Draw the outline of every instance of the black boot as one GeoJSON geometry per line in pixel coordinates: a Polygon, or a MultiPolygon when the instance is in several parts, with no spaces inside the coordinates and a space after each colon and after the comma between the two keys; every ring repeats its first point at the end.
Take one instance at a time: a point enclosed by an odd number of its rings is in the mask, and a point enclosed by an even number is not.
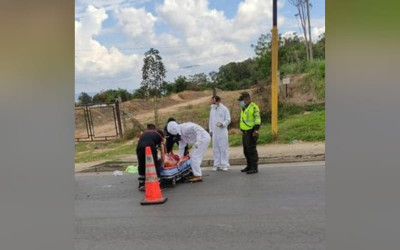
{"type": "Polygon", "coordinates": [[[139,182],[138,190],[141,191],[145,191],[145,183],[143,182],[139,182]]]}
{"type": "Polygon", "coordinates": [[[247,172],[247,171],[251,169],[249,168],[251,167],[247,166],[243,169],[241,169],[241,172],[247,172]]]}
{"type": "Polygon", "coordinates": [[[247,172],[246,170],[246,174],[253,174],[258,173],[258,169],[256,168],[253,168],[249,169],[247,172]]]}

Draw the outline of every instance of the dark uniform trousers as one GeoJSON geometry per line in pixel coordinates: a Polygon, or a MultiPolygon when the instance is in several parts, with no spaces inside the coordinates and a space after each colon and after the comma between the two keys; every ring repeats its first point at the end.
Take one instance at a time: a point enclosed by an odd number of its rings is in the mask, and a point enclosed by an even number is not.
{"type": "MultiPolygon", "coordinates": [[[[139,183],[143,183],[145,182],[146,170],[146,164],[145,147],[138,147],[136,153],[137,153],[138,163],[138,169],[139,175],[138,177],[139,183]]],[[[157,148],[153,146],[150,146],[152,152],[154,164],[156,169],[157,174],[158,178],[160,175],[160,163],[158,160],[158,155],[157,148]]]]}
{"type": "Polygon", "coordinates": [[[252,135],[253,130],[249,130],[247,131],[241,131],[243,132],[242,137],[243,148],[247,163],[247,167],[250,169],[254,169],[258,170],[258,154],[256,146],[257,146],[257,139],[255,139],[252,135]]]}

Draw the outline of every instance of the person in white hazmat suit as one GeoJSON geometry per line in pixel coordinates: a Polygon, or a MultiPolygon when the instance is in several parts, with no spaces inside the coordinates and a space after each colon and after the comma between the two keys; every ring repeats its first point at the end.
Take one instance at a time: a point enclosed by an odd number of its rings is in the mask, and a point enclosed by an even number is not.
{"type": "Polygon", "coordinates": [[[211,138],[209,134],[205,129],[198,125],[194,123],[190,122],[179,124],[174,121],[168,122],[167,128],[168,132],[173,135],[180,135],[179,148],[179,156],[181,160],[184,155],[184,151],[187,144],[193,144],[193,150],[191,154],[191,166],[193,174],[189,181],[196,182],[202,181],[202,172],[200,167],[203,157],[210,142],[211,138]]]}
{"type": "Polygon", "coordinates": [[[221,103],[221,98],[218,96],[213,96],[211,99],[212,103],[210,111],[209,124],[209,130],[212,137],[213,147],[213,156],[214,164],[212,170],[222,170],[226,171],[230,168],[229,159],[229,149],[228,126],[231,121],[230,113],[227,107],[221,103]]]}

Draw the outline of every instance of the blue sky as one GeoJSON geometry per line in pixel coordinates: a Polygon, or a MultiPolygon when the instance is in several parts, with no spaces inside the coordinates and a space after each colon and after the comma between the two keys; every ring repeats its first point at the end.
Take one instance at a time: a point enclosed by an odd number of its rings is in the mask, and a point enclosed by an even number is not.
{"type": "MultiPolygon", "coordinates": [[[[144,52],[153,47],[159,49],[167,70],[167,76],[166,80],[171,81],[179,75],[189,75],[202,72],[206,73],[217,70],[219,66],[232,61],[240,61],[255,55],[250,45],[256,42],[259,36],[270,31],[272,20],[272,1],[257,0],[103,0],[76,0],[75,21],[75,63],[76,67],[75,88],[76,93],[84,92],[93,93],[108,89],[124,88],[132,91],[140,86],[142,61],[144,52]],[[197,67],[187,67],[193,65],[197,67]]],[[[294,32],[300,33],[295,16],[296,10],[287,0],[279,1],[278,18],[279,32],[282,34],[294,32]]],[[[311,11],[313,39],[325,31],[325,1],[311,1],[313,7],[311,11]]]]}

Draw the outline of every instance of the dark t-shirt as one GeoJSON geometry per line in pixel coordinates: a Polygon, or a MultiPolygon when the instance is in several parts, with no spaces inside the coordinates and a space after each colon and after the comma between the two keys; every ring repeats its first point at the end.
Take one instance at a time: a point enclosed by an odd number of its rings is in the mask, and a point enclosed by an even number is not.
{"type": "Polygon", "coordinates": [[[162,137],[161,136],[158,132],[154,131],[145,131],[141,136],[138,142],[137,148],[143,148],[147,146],[154,147],[156,147],[160,145],[162,141],[162,137]]]}

